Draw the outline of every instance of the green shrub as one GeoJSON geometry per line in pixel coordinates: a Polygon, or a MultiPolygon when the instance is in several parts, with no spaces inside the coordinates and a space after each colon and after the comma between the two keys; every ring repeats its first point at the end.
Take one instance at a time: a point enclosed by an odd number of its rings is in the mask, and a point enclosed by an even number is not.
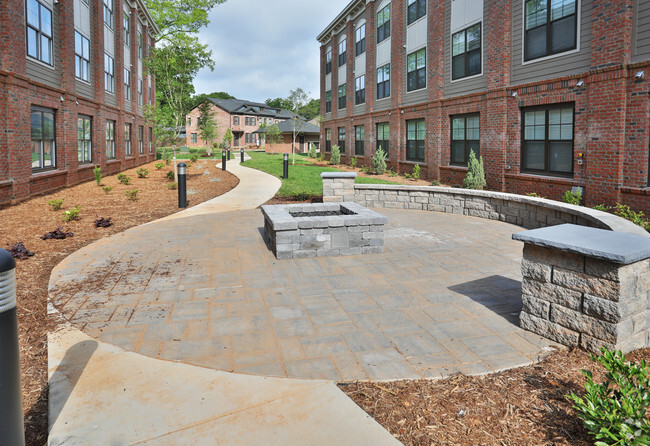
{"type": "Polygon", "coordinates": [[[127,177],[125,174],[121,173],[120,173],[118,175],[117,173],[117,178],[121,183],[122,179],[123,179],[127,177]]]}
{"type": "Polygon", "coordinates": [[[431,185],[434,186],[440,186],[441,183],[439,182],[441,181],[435,180],[433,181],[432,181],[431,185]]]}
{"type": "Polygon", "coordinates": [[[165,165],[165,163],[161,162],[159,162],[154,165],[156,169],[157,170],[161,170],[165,165]]]}
{"type": "Polygon", "coordinates": [[[386,172],[390,177],[394,177],[398,176],[397,172],[395,172],[395,171],[391,169],[387,169],[386,172]]]}
{"type": "Polygon", "coordinates": [[[415,164],[415,165],[410,176],[413,180],[415,180],[419,179],[421,172],[420,166],[419,164],[415,164]]]}
{"type": "Polygon", "coordinates": [[[56,211],[61,209],[64,201],[65,201],[65,197],[60,199],[55,199],[49,200],[47,204],[51,207],[52,211],[56,211]]]}
{"type": "Polygon", "coordinates": [[[593,209],[605,212],[610,212],[611,208],[611,207],[608,206],[603,204],[601,204],[593,206],[593,209]]]}
{"type": "Polygon", "coordinates": [[[576,190],[576,193],[571,190],[567,190],[564,194],[562,200],[566,203],[574,205],[580,205],[581,200],[582,198],[581,194],[579,190],[576,190]]]}
{"type": "Polygon", "coordinates": [[[166,163],[164,164],[169,165],[171,161],[173,154],[173,149],[169,147],[163,147],[160,152],[161,156],[161,159],[166,163]]]}
{"type": "Polygon", "coordinates": [[[473,150],[470,150],[469,160],[468,165],[468,171],[464,180],[464,188],[471,189],[475,189],[482,190],[486,185],[484,166],[483,161],[481,156],[478,161],[473,150]]]}
{"type": "Polygon", "coordinates": [[[93,170],[94,175],[96,183],[99,187],[101,184],[102,176],[101,172],[101,168],[99,166],[95,166],[93,170]]]}
{"type": "Polygon", "coordinates": [[[312,143],[309,144],[308,156],[311,158],[315,159],[317,156],[315,145],[312,143]]]}
{"type": "Polygon", "coordinates": [[[337,145],[333,145],[332,147],[330,159],[330,164],[339,164],[340,162],[340,147],[337,145]]]}
{"type": "Polygon", "coordinates": [[[137,190],[127,190],[125,191],[125,195],[131,200],[137,200],[138,198],[138,196],[139,190],[135,189],[137,190]]]}
{"type": "Polygon", "coordinates": [[[146,178],[149,173],[148,169],[144,168],[138,168],[136,172],[139,178],[146,178]]]}
{"type": "Polygon", "coordinates": [[[646,218],[645,214],[641,211],[637,212],[633,211],[629,206],[617,203],[613,210],[613,213],[618,216],[628,220],[644,228],[650,232],[650,220],[646,218]]]}
{"type": "Polygon", "coordinates": [[[62,218],[63,221],[68,222],[79,219],[79,215],[81,207],[80,206],[76,206],[71,209],[66,211],[63,211],[62,218]]]}
{"type": "Polygon", "coordinates": [[[527,196],[538,198],[545,198],[543,197],[537,193],[535,192],[532,192],[524,194],[527,196]]]}
{"type": "Polygon", "coordinates": [[[166,187],[171,190],[176,190],[177,188],[177,182],[174,182],[166,184],[166,187]]]}
{"type": "Polygon", "coordinates": [[[174,171],[169,171],[168,173],[167,171],[166,177],[168,180],[173,181],[175,180],[175,175],[174,171]]]}
{"type": "Polygon", "coordinates": [[[384,151],[380,146],[372,157],[371,160],[372,168],[375,173],[379,175],[386,173],[386,155],[384,151]]]}
{"type": "Polygon", "coordinates": [[[111,186],[105,186],[101,188],[107,193],[107,194],[112,191],[113,187],[111,186]]]}
{"type": "Polygon", "coordinates": [[[117,177],[121,184],[128,185],[131,183],[131,178],[123,174],[118,174],[118,176],[117,177]]]}
{"type": "Polygon", "coordinates": [[[198,151],[198,149],[196,148],[190,148],[189,151],[190,154],[196,154],[198,151]]]}
{"type": "Polygon", "coordinates": [[[200,155],[196,153],[190,156],[190,160],[193,164],[194,163],[200,158],[200,155]]]}
{"type": "Polygon", "coordinates": [[[350,161],[350,165],[352,168],[356,168],[358,161],[357,157],[351,157],[350,161]]]}
{"type": "Polygon", "coordinates": [[[621,351],[612,352],[603,347],[601,356],[591,355],[592,359],[602,365],[607,371],[604,383],[598,384],[594,383],[592,372],[585,370],[581,371],[586,378],[584,398],[572,393],[566,397],[575,403],[574,407],[584,422],[586,428],[595,439],[595,446],[620,445],[650,445],[650,420],[647,415],[647,411],[650,406],[650,382],[647,363],[642,359],[640,364],[625,361],[625,358],[621,351]]]}

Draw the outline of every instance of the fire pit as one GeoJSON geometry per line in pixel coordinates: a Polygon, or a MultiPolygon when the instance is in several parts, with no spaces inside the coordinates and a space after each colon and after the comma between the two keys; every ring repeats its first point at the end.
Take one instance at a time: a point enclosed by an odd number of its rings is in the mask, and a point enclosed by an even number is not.
{"type": "Polygon", "coordinates": [[[349,255],[383,252],[383,232],[388,218],[353,202],[337,203],[276,205],[263,205],[262,210],[265,220],[264,239],[278,259],[349,255]]]}

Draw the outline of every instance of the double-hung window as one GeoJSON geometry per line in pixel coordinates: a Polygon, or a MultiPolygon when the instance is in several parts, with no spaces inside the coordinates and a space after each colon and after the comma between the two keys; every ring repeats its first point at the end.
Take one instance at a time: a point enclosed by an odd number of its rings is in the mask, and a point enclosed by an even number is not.
{"type": "Polygon", "coordinates": [[[377,69],[377,99],[385,98],[390,96],[391,91],[390,82],[390,63],[385,65],[377,69]]]}
{"type": "Polygon", "coordinates": [[[340,41],[339,44],[339,48],[338,63],[339,67],[345,65],[346,63],[346,54],[347,40],[344,36],[340,41]]]}
{"type": "Polygon", "coordinates": [[[132,141],[131,134],[131,125],[130,123],[126,123],[124,127],[125,149],[125,156],[131,156],[132,154],[131,139],[132,141]]]}
{"type": "Polygon", "coordinates": [[[234,116],[233,119],[233,125],[239,125],[239,116],[234,116]]]}
{"type": "Polygon", "coordinates": [[[115,150],[115,121],[109,120],[106,123],[106,155],[107,159],[116,159],[115,150]]]}
{"type": "Polygon", "coordinates": [[[355,156],[364,156],[364,146],[365,134],[365,130],[363,125],[359,126],[355,126],[355,156]]]}
{"type": "Polygon", "coordinates": [[[365,103],[365,74],[355,79],[355,104],[359,105],[365,103]]]}
{"type": "Polygon", "coordinates": [[[27,52],[28,56],[50,65],[54,64],[53,61],[52,48],[53,50],[52,11],[36,0],[27,0],[27,31],[26,29],[27,52]]]}
{"type": "Polygon", "coordinates": [[[376,150],[382,149],[384,152],[387,160],[389,156],[389,123],[385,123],[378,123],[377,125],[376,148],[376,150]]]}
{"type": "Polygon", "coordinates": [[[141,59],[143,58],[143,37],[141,32],[138,32],[137,34],[138,54],[138,58],[141,59]]]}
{"type": "Polygon", "coordinates": [[[123,29],[124,43],[126,46],[130,46],[130,16],[129,14],[125,12],[123,16],[123,29]]]}
{"type": "Polygon", "coordinates": [[[426,48],[423,48],[413,53],[412,53],[407,56],[407,91],[412,91],[424,88],[426,87],[426,48]]]}
{"type": "Polygon", "coordinates": [[[89,81],[90,51],[89,40],[77,31],[75,31],[75,76],[79,79],[86,81],[89,81]]]}
{"type": "Polygon", "coordinates": [[[148,138],[149,152],[151,153],[153,150],[153,129],[154,128],[150,127],[148,129],[148,138]]]}
{"type": "Polygon", "coordinates": [[[78,132],[78,160],[80,164],[92,163],[92,155],[91,151],[92,147],[91,117],[80,115],[78,117],[78,124],[77,128],[78,132]]]}
{"type": "Polygon", "coordinates": [[[326,73],[326,75],[331,73],[332,69],[332,53],[331,49],[326,52],[325,75],[326,73]]]}
{"type": "Polygon", "coordinates": [[[113,0],[103,0],[104,8],[103,10],[104,14],[104,22],[109,28],[113,29],[113,0]]]}
{"type": "Polygon", "coordinates": [[[355,42],[355,55],[358,56],[362,54],[366,51],[366,26],[364,22],[360,27],[356,29],[355,36],[356,37],[355,42]]]}
{"type": "Polygon", "coordinates": [[[451,116],[451,150],[450,164],[464,166],[468,165],[470,151],[473,151],[477,159],[480,157],[480,119],[479,114],[466,114],[468,115],[451,116]]]}
{"type": "Polygon", "coordinates": [[[407,121],[407,133],[406,156],[406,161],[424,161],[425,159],[424,151],[425,129],[425,119],[419,119],[417,120],[411,120],[407,121]]]}
{"type": "Polygon", "coordinates": [[[52,168],[56,166],[55,133],[55,119],[54,110],[32,106],[30,119],[31,125],[31,140],[32,146],[31,157],[33,170],[38,170],[52,168]]]}
{"type": "Polygon", "coordinates": [[[527,61],[575,49],[577,44],[577,14],[578,0],[525,0],[524,5],[524,25],[525,29],[524,44],[524,60],[527,61]]]}
{"type": "Polygon", "coordinates": [[[339,127],[338,130],[338,144],[340,148],[340,153],[343,154],[345,153],[345,149],[346,139],[345,141],[346,135],[346,131],[345,127],[339,127]]]}
{"type": "Polygon", "coordinates": [[[338,86],[338,109],[345,109],[346,107],[346,84],[345,84],[338,86]]]}
{"type": "Polygon", "coordinates": [[[130,101],[131,99],[131,75],[130,70],[129,70],[125,68],[124,71],[124,92],[125,100],[130,101]]]}
{"type": "Polygon", "coordinates": [[[142,106],[143,104],[143,81],[142,79],[138,79],[138,105],[142,106]]]}
{"type": "Polygon", "coordinates": [[[377,15],[377,44],[388,38],[391,34],[391,17],[390,19],[391,11],[391,6],[390,4],[380,10],[377,15]]]}
{"type": "Polygon", "coordinates": [[[325,94],[325,109],[326,113],[330,113],[331,112],[332,100],[332,94],[331,90],[327,90],[325,94]]]}
{"type": "Polygon", "coordinates": [[[522,110],[523,131],[522,160],[522,170],[534,173],[544,173],[562,175],[570,175],[573,171],[573,144],[574,110],[573,105],[565,105],[528,108],[522,110]]]}
{"type": "Polygon", "coordinates": [[[407,24],[409,25],[426,15],[426,8],[427,4],[426,0],[408,0],[407,13],[407,24]]]}
{"type": "Polygon", "coordinates": [[[196,133],[190,133],[191,143],[195,143],[194,144],[198,142],[198,134],[196,133]]]}
{"type": "Polygon", "coordinates": [[[329,153],[331,152],[332,142],[332,130],[330,129],[326,129],[325,132],[325,152],[329,153]]]}
{"type": "Polygon", "coordinates": [[[144,127],[139,125],[138,130],[138,140],[139,154],[144,154],[144,127]]]}
{"type": "Polygon", "coordinates": [[[112,57],[105,53],[104,63],[105,77],[105,90],[110,93],[114,93],[114,89],[115,87],[114,82],[115,78],[114,65],[114,60],[112,57]]]}
{"type": "Polygon", "coordinates": [[[452,78],[453,80],[475,75],[481,74],[481,22],[467,28],[452,35],[452,78]]]}

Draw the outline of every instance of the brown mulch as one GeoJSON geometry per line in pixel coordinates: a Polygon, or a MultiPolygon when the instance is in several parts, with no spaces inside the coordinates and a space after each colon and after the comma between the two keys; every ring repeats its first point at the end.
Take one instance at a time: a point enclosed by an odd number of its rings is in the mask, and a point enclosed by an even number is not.
{"type": "MultiPolygon", "coordinates": [[[[170,183],[165,177],[171,166],[156,171],[153,162],[143,166],[149,170],[148,178],[139,178],[135,168],[122,172],[131,178],[131,185],[120,184],[115,175],[102,178],[102,186],[113,186],[112,190],[107,193],[93,181],[34,198],[16,205],[0,209],[0,247],[8,247],[22,241],[28,249],[36,254],[24,260],[17,260],[17,305],[21,362],[26,441],[28,445],[41,445],[47,443],[47,333],[56,327],[47,316],[47,292],[49,277],[53,268],[68,255],[100,238],[121,232],[129,228],[178,212],[178,192],[165,186],[170,183]],[[75,235],[62,240],[42,240],[41,236],[58,228],[75,235]],[[62,222],[62,212],[81,205],[79,221],[62,222]],[[48,205],[48,200],[65,198],[62,210],[52,211],[48,205]],[[112,219],[113,226],[95,229],[94,221],[103,217],[112,219]],[[138,189],[138,200],[128,200],[125,191],[138,189]]],[[[187,170],[188,205],[193,206],[231,190],[240,182],[235,176],[216,167],[214,161],[200,160],[187,170]]]]}

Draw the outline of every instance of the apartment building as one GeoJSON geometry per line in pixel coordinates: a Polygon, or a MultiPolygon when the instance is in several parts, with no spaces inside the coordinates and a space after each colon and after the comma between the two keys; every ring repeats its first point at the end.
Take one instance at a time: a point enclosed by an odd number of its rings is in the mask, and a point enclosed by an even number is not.
{"type": "Polygon", "coordinates": [[[33,196],[92,179],[94,166],[100,166],[104,174],[111,174],[155,159],[153,129],[144,119],[144,107],[155,102],[155,81],[145,70],[144,61],[154,45],[157,30],[142,0],[5,0],[0,5],[0,204],[13,203],[33,196]]]}
{"type": "Polygon", "coordinates": [[[335,143],[341,146],[343,160],[355,155],[366,164],[379,145],[388,153],[388,165],[395,170],[410,172],[417,163],[427,178],[451,185],[463,184],[470,150],[483,157],[489,189],[523,194],[534,192],[551,199],[560,199],[566,190],[583,186],[586,205],[623,203],[650,213],[650,102],[648,83],[650,79],[650,1],[639,0],[353,0],[320,35],[321,69],[322,145],[327,153],[335,143]]]}
{"type": "MultiPolygon", "coordinates": [[[[292,112],[271,107],[265,104],[238,99],[221,99],[207,98],[212,104],[212,110],[217,127],[218,138],[213,142],[220,143],[227,129],[230,128],[233,135],[233,147],[251,147],[261,145],[260,134],[255,132],[263,125],[271,125],[288,120],[293,116],[292,112]]],[[[186,146],[191,147],[206,147],[206,142],[201,137],[198,123],[201,115],[198,103],[186,117],[186,146]]]]}

